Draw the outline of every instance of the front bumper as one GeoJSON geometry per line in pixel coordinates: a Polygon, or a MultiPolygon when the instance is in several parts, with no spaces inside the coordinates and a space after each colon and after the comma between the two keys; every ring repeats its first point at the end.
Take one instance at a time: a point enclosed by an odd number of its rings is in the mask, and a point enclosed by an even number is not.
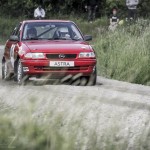
{"type": "Polygon", "coordinates": [[[21,61],[23,66],[24,73],[31,76],[49,75],[51,75],[51,77],[55,77],[57,78],[62,77],[68,75],[74,75],[81,74],[83,76],[90,76],[93,72],[95,68],[96,64],[96,59],[89,59],[85,60],[75,60],[74,63],[74,67],[50,67],[49,65],[50,61],[48,60],[23,60],[21,61]]]}

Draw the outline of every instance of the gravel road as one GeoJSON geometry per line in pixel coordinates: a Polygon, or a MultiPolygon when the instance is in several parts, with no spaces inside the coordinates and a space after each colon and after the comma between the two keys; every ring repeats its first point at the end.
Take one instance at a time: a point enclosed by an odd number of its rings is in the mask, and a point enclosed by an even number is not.
{"type": "MultiPolygon", "coordinates": [[[[72,124],[72,131],[76,123],[80,121],[78,132],[83,134],[78,134],[78,138],[83,138],[86,146],[88,142],[88,138],[91,134],[92,131],[97,138],[97,140],[106,135],[111,136],[112,134],[120,141],[125,138],[128,139],[127,144],[128,149],[136,149],[138,145],[137,144],[137,140],[141,137],[145,135],[150,129],[150,87],[146,86],[133,84],[114,80],[107,79],[99,76],[96,86],[82,86],[64,85],[66,84],[58,85],[36,85],[30,84],[26,86],[18,86],[15,82],[11,81],[3,81],[1,78],[1,66],[0,69],[0,103],[2,103],[7,107],[14,109],[14,114],[17,109],[29,109],[31,104],[34,100],[34,110],[32,113],[33,118],[41,120],[42,123],[47,122],[53,122],[60,114],[62,118],[61,122],[63,131],[67,131],[70,124],[72,124]],[[52,114],[50,118],[48,114],[52,114]]],[[[3,46],[0,46],[0,60],[3,52],[3,46]]]]}

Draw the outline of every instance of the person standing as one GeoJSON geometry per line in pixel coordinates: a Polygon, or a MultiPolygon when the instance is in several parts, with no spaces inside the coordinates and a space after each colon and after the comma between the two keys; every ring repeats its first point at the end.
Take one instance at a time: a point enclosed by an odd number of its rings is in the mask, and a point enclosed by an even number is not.
{"type": "Polygon", "coordinates": [[[139,0],[126,0],[126,5],[128,8],[128,19],[131,20],[135,20],[137,17],[137,5],[139,4],[139,0]]]}
{"type": "Polygon", "coordinates": [[[45,18],[45,11],[40,4],[34,11],[34,18],[37,19],[41,19],[45,18]]]}
{"type": "Polygon", "coordinates": [[[110,17],[110,21],[109,30],[114,31],[117,27],[119,23],[119,18],[117,14],[117,10],[115,7],[112,11],[112,15],[110,17]]]}
{"type": "Polygon", "coordinates": [[[86,6],[85,7],[88,12],[88,22],[91,22],[91,24],[93,20],[94,22],[95,18],[96,12],[98,5],[98,0],[86,0],[86,6]]]}

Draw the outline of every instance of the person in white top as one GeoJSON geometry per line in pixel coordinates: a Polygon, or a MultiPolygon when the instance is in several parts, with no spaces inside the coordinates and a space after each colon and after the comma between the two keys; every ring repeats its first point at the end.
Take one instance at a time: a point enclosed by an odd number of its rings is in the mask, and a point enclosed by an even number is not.
{"type": "Polygon", "coordinates": [[[37,19],[41,19],[45,18],[45,11],[40,4],[34,11],[34,18],[37,19]]]}
{"type": "Polygon", "coordinates": [[[137,16],[136,15],[137,5],[139,4],[139,0],[126,0],[126,5],[128,8],[128,19],[132,20],[135,19],[136,19],[137,16]]]}

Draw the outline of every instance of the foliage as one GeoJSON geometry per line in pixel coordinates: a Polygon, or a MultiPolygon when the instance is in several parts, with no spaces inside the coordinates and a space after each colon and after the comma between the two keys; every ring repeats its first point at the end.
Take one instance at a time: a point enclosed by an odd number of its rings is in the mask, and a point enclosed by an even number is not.
{"type": "MultiPolygon", "coordinates": [[[[77,14],[81,16],[80,14],[82,13],[84,17],[85,10],[86,0],[79,0],[81,1],[73,0],[63,0],[65,1],[57,0],[13,0],[1,0],[0,3],[0,10],[1,14],[4,14],[1,16],[9,16],[18,17],[18,13],[20,17],[21,16],[24,16],[28,18],[32,18],[34,9],[36,8],[38,4],[42,4],[46,11],[47,17],[48,17],[58,14],[70,14],[72,15],[77,14]]],[[[125,0],[99,0],[97,12],[97,17],[106,16],[104,15],[109,15],[112,8],[115,7],[119,9],[119,12],[121,16],[125,16],[127,12],[127,8],[125,2],[125,0]]],[[[148,17],[150,14],[150,1],[148,0],[141,0],[139,5],[138,7],[138,11],[140,15],[141,16],[148,17]]]]}
{"type": "Polygon", "coordinates": [[[13,18],[9,17],[6,19],[2,17],[0,17],[0,43],[4,43],[9,37],[11,32],[18,22],[22,20],[21,18],[15,19],[11,19],[13,18]]]}
{"type": "Polygon", "coordinates": [[[139,14],[144,17],[146,17],[150,16],[150,1],[148,0],[141,0],[141,2],[139,6],[140,10],[139,8],[139,14]]]}

